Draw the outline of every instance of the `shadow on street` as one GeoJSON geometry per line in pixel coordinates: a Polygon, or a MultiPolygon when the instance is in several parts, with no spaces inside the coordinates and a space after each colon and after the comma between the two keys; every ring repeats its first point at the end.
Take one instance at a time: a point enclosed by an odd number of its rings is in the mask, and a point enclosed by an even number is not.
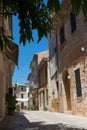
{"type": "Polygon", "coordinates": [[[26,113],[22,112],[15,112],[14,116],[6,116],[2,122],[1,122],[0,126],[0,130],[84,130],[86,129],[71,128],[67,125],[61,124],[62,123],[58,124],[48,124],[50,125],[43,124],[46,122],[31,122],[27,119],[26,119],[24,115],[26,113]]]}

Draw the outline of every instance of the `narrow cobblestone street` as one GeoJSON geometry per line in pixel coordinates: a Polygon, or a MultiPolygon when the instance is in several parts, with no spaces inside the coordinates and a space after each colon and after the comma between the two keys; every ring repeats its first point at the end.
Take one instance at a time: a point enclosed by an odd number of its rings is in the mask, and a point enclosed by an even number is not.
{"type": "Polygon", "coordinates": [[[6,116],[5,118],[0,125],[0,130],[87,130],[87,118],[76,116],[62,114],[54,112],[42,111],[22,111],[20,112],[15,112],[14,116],[6,116]]]}

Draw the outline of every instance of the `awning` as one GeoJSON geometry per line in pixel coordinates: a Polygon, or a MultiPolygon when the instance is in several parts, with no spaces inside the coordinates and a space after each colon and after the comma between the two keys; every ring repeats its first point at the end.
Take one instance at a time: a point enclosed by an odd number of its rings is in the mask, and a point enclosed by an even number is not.
{"type": "Polygon", "coordinates": [[[19,46],[16,44],[12,42],[10,48],[10,50],[6,49],[6,56],[10,59],[17,65],[18,65],[18,60],[19,50],[19,46]]]}

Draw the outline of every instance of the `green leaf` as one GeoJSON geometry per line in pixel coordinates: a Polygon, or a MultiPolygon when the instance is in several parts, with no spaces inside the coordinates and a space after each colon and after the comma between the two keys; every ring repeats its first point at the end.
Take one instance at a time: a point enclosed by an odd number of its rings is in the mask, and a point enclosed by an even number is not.
{"type": "Polygon", "coordinates": [[[82,0],[71,0],[72,8],[72,12],[77,15],[79,13],[81,5],[82,0]]]}
{"type": "MultiPolygon", "coordinates": [[[[42,0],[26,0],[26,3],[25,0],[0,0],[1,4],[2,6],[3,4],[3,8],[2,10],[4,15],[4,11],[8,17],[9,13],[16,14],[14,13],[18,14],[19,24],[20,32],[19,30],[20,36],[20,42],[24,45],[26,44],[26,40],[30,41],[33,40],[33,36],[32,31],[33,29],[37,29],[38,33],[39,40],[41,40],[42,37],[47,36],[48,32],[52,29],[52,25],[50,15],[53,11],[53,13],[56,12],[57,14],[58,10],[59,12],[60,6],[59,0],[46,0],[48,1],[42,0]],[[10,7],[10,11],[9,9],[10,7]]],[[[6,42],[5,46],[7,41],[5,38],[5,44],[6,42]]]]}
{"type": "Polygon", "coordinates": [[[3,42],[1,38],[0,39],[0,48],[2,52],[3,50],[3,42]]]}
{"type": "Polygon", "coordinates": [[[86,18],[87,15],[87,0],[83,0],[82,7],[83,13],[86,18]]]}
{"type": "Polygon", "coordinates": [[[53,12],[57,12],[56,13],[60,10],[60,5],[59,0],[48,0],[47,6],[49,10],[49,11],[53,12]]]}
{"type": "Polygon", "coordinates": [[[20,35],[20,43],[23,43],[24,47],[26,43],[26,35],[24,33],[20,35]]]}
{"type": "Polygon", "coordinates": [[[10,40],[14,40],[14,38],[12,36],[8,35],[7,34],[7,38],[10,40]]]}
{"type": "Polygon", "coordinates": [[[8,49],[9,50],[11,50],[11,42],[10,38],[9,40],[7,36],[3,35],[4,47],[8,49]]]}

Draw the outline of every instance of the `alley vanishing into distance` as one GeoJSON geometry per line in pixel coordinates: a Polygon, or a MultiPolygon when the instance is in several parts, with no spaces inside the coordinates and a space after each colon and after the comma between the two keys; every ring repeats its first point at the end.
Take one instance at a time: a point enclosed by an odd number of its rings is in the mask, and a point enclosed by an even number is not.
{"type": "Polygon", "coordinates": [[[12,116],[6,116],[6,117],[2,122],[0,125],[0,130],[87,130],[87,118],[83,117],[76,116],[72,115],[61,114],[56,112],[42,111],[28,111],[22,110],[24,111],[17,112],[12,116]]]}
{"type": "Polygon", "coordinates": [[[3,0],[0,4],[0,67],[0,130],[87,130],[87,1],[85,0],[51,0],[26,0],[28,1],[20,0],[3,0]],[[78,14],[72,11],[73,9],[77,10],[78,14]],[[14,110],[15,112],[13,116],[9,116],[9,114],[13,114],[14,110]],[[41,40],[40,44],[35,44],[40,41],[41,40]],[[22,45],[26,45],[24,49],[22,45]],[[82,7],[80,10],[80,3],[82,7]],[[58,8],[60,4],[60,10],[58,8]],[[57,8],[59,12],[57,14],[57,8]],[[32,43],[30,44],[27,45],[27,43],[32,43]],[[74,9],[73,5],[76,7],[74,9]],[[23,43],[21,45],[18,43],[23,43]],[[74,5],[73,2],[76,4],[74,5]],[[86,17],[83,16],[86,15],[86,17]]]}

